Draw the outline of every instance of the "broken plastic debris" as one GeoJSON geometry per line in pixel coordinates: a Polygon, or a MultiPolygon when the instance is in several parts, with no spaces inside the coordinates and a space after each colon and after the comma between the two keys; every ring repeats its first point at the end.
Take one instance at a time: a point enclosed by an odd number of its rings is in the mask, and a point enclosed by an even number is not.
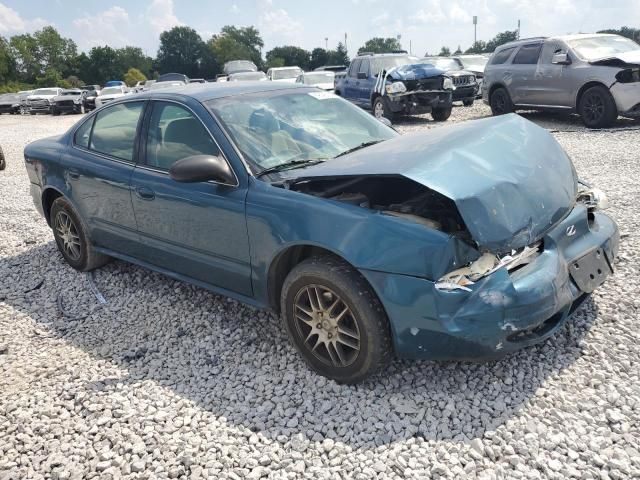
{"type": "Polygon", "coordinates": [[[457,283],[449,282],[437,282],[435,285],[436,288],[440,290],[461,290],[469,292],[473,291],[469,288],[463,285],[457,283]]]}

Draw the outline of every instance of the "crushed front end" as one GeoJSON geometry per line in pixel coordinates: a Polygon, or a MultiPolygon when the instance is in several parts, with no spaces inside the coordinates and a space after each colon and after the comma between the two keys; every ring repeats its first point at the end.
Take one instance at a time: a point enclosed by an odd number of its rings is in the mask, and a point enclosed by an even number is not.
{"type": "Polygon", "coordinates": [[[481,257],[473,263],[480,263],[474,271],[473,265],[461,270],[462,275],[448,276],[437,282],[407,276],[368,271],[362,272],[379,294],[390,317],[395,319],[392,323],[397,353],[400,357],[413,358],[463,360],[489,360],[540,342],[552,335],[580,305],[613,271],[619,243],[618,228],[613,220],[588,201],[578,202],[568,215],[550,230],[535,244],[513,252],[508,258],[502,257],[493,266],[481,257]]]}

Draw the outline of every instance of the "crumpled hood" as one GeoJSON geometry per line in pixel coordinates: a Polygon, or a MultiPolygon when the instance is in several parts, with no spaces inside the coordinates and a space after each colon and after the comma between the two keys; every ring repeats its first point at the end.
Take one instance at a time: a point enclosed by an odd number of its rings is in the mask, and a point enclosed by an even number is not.
{"type": "Polygon", "coordinates": [[[427,63],[421,63],[419,64],[411,64],[399,66],[389,70],[388,75],[390,79],[403,81],[408,80],[420,80],[439,76],[444,74],[445,72],[427,63]]]}
{"type": "Polygon", "coordinates": [[[604,57],[600,59],[590,61],[589,63],[596,65],[605,65],[609,64],[618,66],[622,66],[623,64],[632,65],[640,65],[640,49],[632,51],[622,53],[611,56],[604,57]]]}
{"type": "Polygon", "coordinates": [[[283,176],[296,180],[324,177],[345,177],[375,175],[391,176],[402,175],[449,198],[454,202],[472,237],[481,250],[496,253],[505,253],[534,243],[573,208],[577,190],[577,179],[573,164],[561,147],[546,130],[515,114],[466,122],[415,134],[403,135],[330,161],[302,169],[283,172],[283,176]]]}
{"type": "Polygon", "coordinates": [[[56,95],[29,95],[27,98],[28,102],[30,100],[49,100],[53,99],[56,95]]]}

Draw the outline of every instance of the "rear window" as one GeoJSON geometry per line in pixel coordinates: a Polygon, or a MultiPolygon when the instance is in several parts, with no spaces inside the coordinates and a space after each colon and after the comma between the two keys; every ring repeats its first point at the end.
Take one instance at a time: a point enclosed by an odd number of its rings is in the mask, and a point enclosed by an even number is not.
{"type": "Polygon", "coordinates": [[[509,58],[516,47],[510,47],[495,53],[490,62],[491,65],[500,64],[504,64],[508,59],[509,58]]]}
{"type": "Polygon", "coordinates": [[[533,44],[531,45],[523,45],[514,57],[513,64],[537,64],[540,53],[543,44],[533,44]]]}

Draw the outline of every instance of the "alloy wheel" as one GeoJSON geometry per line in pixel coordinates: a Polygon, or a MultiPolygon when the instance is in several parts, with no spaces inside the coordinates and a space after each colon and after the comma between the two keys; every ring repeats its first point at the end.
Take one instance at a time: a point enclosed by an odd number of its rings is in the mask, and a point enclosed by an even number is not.
{"type": "Polygon", "coordinates": [[[345,367],[353,363],[358,356],[360,348],[360,332],[356,321],[350,309],[343,299],[328,287],[312,284],[301,288],[294,299],[294,313],[296,329],[308,351],[323,363],[335,367],[345,367]]]}
{"type": "Polygon", "coordinates": [[[374,116],[377,118],[383,118],[384,116],[384,107],[382,103],[380,102],[376,102],[374,106],[374,116]]]}
{"type": "Polygon", "coordinates": [[[71,260],[76,261],[80,259],[81,253],[81,246],[80,239],[77,228],[71,217],[65,211],[61,211],[56,215],[55,226],[59,239],[61,240],[64,251],[71,260]]]}
{"type": "Polygon", "coordinates": [[[604,115],[605,109],[604,101],[600,95],[596,93],[591,93],[585,100],[583,111],[583,113],[590,122],[596,122],[604,115]]]}

